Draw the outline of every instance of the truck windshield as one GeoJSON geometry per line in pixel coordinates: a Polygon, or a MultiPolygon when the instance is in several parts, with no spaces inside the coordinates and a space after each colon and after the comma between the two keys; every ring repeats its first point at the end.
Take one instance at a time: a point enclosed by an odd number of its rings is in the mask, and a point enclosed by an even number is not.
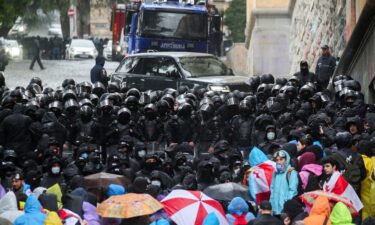
{"type": "Polygon", "coordinates": [[[164,37],[184,39],[207,39],[207,15],[203,14],[181,13],[174,12],[154,11],[149,11],[145,10],[144,13],[142,23],[142,31],[141,36],[146,37],[164,37]]]}
{"type": "Polygon", "coordinates": [[[227,68],[226,65],[219,60],[214,57],[207,56],[200,56],[198,57],[181,57],[179,58],[179,62],[184,71],[185,75],[186,73],[188,77],[195,77],[214,76],[218,76],[233,75],[230,69],[227,68]]]}

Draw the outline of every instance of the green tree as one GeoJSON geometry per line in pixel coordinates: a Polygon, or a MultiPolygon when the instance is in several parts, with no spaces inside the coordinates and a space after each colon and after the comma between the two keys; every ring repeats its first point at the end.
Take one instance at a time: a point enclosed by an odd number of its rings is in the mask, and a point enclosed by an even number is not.
{"type": "Polygon", "coordinates": [[[225,11],[224,18],[224,22],[228,27],[231,32],[232,36],[234,42],[244,42],[245,38],[245,34],[244,34],[246,23],[246,1],[244,0],[232,0],[229,5],[228,9],[225,11]]]}

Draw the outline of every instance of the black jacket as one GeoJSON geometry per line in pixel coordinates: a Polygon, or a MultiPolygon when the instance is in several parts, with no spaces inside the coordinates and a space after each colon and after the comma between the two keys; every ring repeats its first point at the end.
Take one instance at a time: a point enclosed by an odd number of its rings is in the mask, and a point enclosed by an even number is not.
{"type": "Polygon", "coordinates": [[[336,59],[332,56],[321,56],[318,60],[316,67],[316,72],[315,70],[316,77],[318,82],[323,83],[328,83],[335,69],[336,63],[336,59]]]}
{"type": "Polygon", "coordinates": [[[32,137],[29,128],[33,120],[28,116],[21,114],[22,106],[16,105],[13,110],[13,114],[8,116],[1,122],[0,127],[0,144],[4,146],[5,149],[14,149],[19,157],[24,157],[24,154],[34,149],[31,149],[32,143],[32,137]]]}
{"type": "Polygon", "coordinates": [[[105,69],[104,68],[105,58],[101,56],[98,56],[96,59],[96,63],[94,67],[91,70],[90,74],[91,82],[93,83],[100,82],[107,86],[109,78],[106,75],[105,69]]]}
{"type": "Polygon", "coordinates": [[[255,219],[248,222],[248,225],[283,225],[283,222],[269,214],[264,214],[259,217],[255,219]]]}

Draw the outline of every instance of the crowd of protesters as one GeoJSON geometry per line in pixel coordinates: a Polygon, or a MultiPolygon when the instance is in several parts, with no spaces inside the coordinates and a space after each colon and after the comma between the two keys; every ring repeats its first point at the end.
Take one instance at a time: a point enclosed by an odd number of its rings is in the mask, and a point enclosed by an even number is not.
{"type": "MultiPolygon", "coordinates": [[[[375,106],[365,102],[360,83],[345,75],[335,76],[331,82],[333,91],[328,91],[308,69],[307,62],[301,62],[301,70],[289,79],[275,78],[269,74],[249,78],[250,92],[233,91],[229,93],[220,93],[202,88],[192,88],[181,86],[176,90],[171,88],[159,91],[129,89],[124,83],[76,82],[71,79],[65,79],[59,88],[43,87],[41,78],[33,77],[27,87],[7,88],[3,74],[0,75],[0,146],[1,170],[0,220],[9,219],[8,224],[109,224],[164,224],[175,223],[167,216],[154,222],[150,216],[146,221],[130,223],[126,220],[109,221],[98,216],[95,211],[96,205],[113,194],[138,193],[148,193],[156,198],[167,195],[173,189],[202,190],[215,184],[233,182],[249,186],[249,194],[257,207],[241,198],[235,198],[230,202],[221,202],[227,214],[229,224],[280,224],[291,225],[295,224],[318,225],[374,224],[375,206],[374,164],[375,160],[375,106]],[[85,188],[82,177],[101,172],[123,175],[132,182],[126,187],[115,185],[94,194],[85,188]],[[339,194],[348,191],[353,205],[358,204],[358,213],[352,214],[346,205],[323,196],[318,197],[313,205],[308,205],[299,198],[303,193],[319,190],[339,194]],[[260,175],[255,173],[262,163],[272,165],[269,184],[260,185],[256,180],[260,175]],[[9,211],[18,212],[10,216],[6,216],[9,211]],[[258,191],[260,187],[266,188],[264,192],[258,191]]],[[[204,224],[215,224],[215,219],[210,213],[204,224]]]]}

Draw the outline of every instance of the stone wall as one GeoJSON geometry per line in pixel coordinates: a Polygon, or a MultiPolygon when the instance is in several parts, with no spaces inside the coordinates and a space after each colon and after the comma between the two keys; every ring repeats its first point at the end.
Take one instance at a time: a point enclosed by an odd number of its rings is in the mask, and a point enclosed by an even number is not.
{"type": "Polygon", "coordinates": [[[292,14],[290,44],[290,58],[291,62],[290,75],[299,70],[299,62],[302,60],[307,60],[310,66],[311,71],[315,72],[316,63],[320,55],[320,45],[323,43],[330,45],[332,55],[336,57],[341,55],[346,45],[345,37],[346,15],[346,0],[297,0],[294,7],[292,14]]]}

